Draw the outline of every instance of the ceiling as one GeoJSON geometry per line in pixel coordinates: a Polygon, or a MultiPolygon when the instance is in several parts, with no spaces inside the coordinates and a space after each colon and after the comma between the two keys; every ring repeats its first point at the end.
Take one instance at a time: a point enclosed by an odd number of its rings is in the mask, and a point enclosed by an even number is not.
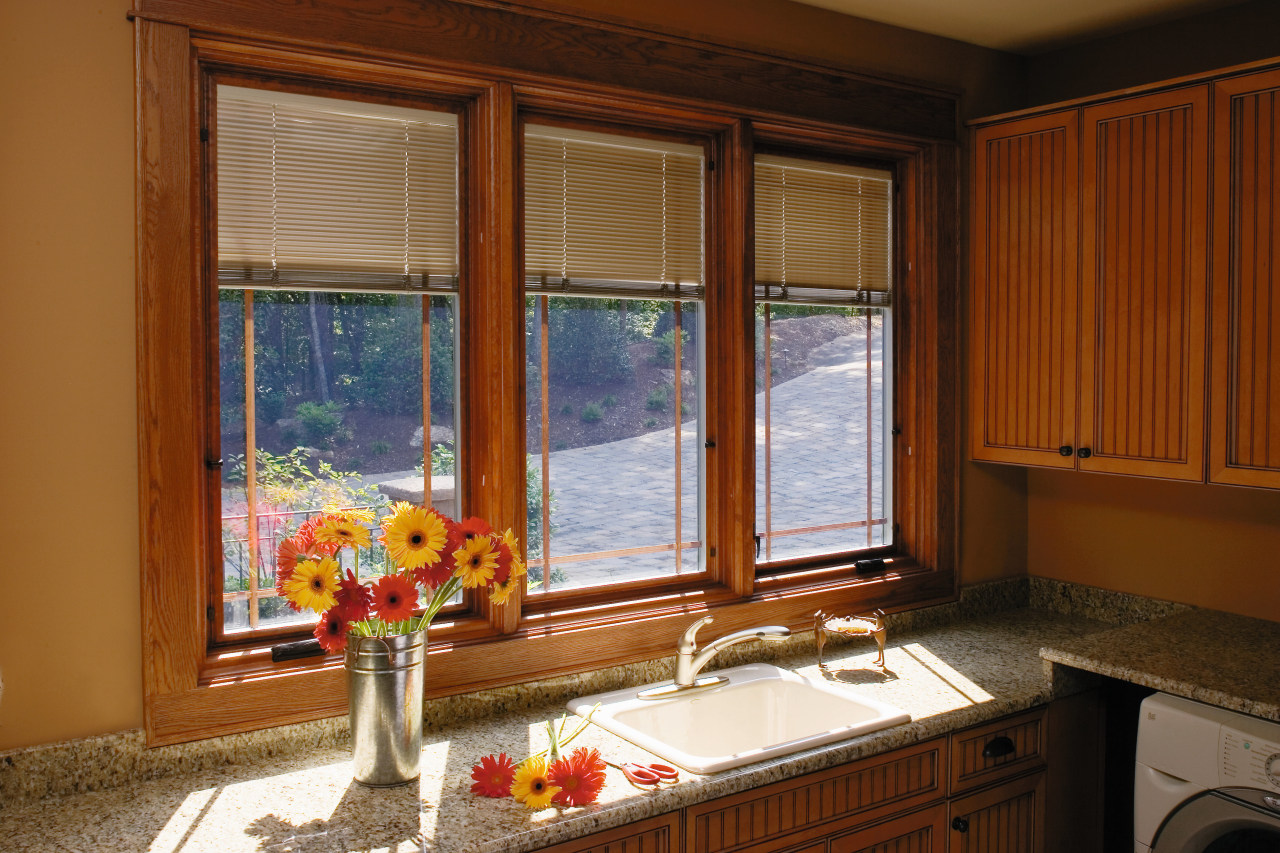
{"type": "Polygon", "coordinates": [[[855,16],[947,37],[987,47],[1018,53],[1037,53],[1073,42],[1135,28],[1166,20],[1235,4],[1242,0],[797,0],[809,5],[818,6],[855,16]]]}

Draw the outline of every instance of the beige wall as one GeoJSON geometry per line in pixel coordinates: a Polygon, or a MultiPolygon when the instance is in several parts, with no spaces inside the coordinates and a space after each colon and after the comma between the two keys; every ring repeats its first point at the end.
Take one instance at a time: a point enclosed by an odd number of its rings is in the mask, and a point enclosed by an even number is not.
{"type": "Polygon", "coordinates": [[[125,18],[128,0],[62,0],[56,3],[0,3],[0,323],[0,517],[7,521],[0,614],[0,674],[6,686],[0,705],[0,748],[137,727],[142,721],[138,577],[133,276],[133,133],[132,28],[125,18]]]}
{"type": "MultiPolygon", "coordinates": [[[[130,0],[60,0],[0,4],[0,188],[0,255],[4,279],[0,291],[0,392],[1,516],[9,525],[0,609],[0,673],[6,688],[0,703],[0,749],[136,728],[142,724],[134,346],[132,29],[125,16],[130,0]]],[[[675,30],[705,33],[744,45],[809,55],[826,62],[967,87],[966,113],[992,112],[1016,105],[1022,63],[1013,57],[777,0],[657,0],[627,3],[579,0],[581,9],[663,18],[675,30]]],[[[965,538],[972,544],[965,577],[982,578],[1023,571],[1025,555],[1025,509],[1020,472],[986,472],[967,465],[965,538]]]]}
{"type": "Polygon", "coordinates": [[[1055,471],[1033,471],[1029,477],[1029,563],[1031,574],[1108,588],[1274,620],[1280,619],[1280,492],[1055,471]]]}

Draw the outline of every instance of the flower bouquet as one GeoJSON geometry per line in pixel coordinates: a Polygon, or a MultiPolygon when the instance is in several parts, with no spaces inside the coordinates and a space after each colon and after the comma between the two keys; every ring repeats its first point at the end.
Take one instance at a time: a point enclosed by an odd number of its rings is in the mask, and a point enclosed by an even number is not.
{"type": "Polygon", "coordinates": [[[423,675],[426,629],[440,610],[463,588],[488,588],[492,601],[505,603],[527,572],[511,529],[499,534],[481,519],[470,518],[457,522],[431,508],[398,502],[381,522],[385,559],[362,576],[359,549],[372,546],[373,513],[362,510],[328,511],[305,522],[295,534],[279,543],[276,555],[276,589],[296,612],[307,609],[321,614],[314,633],[326,652],[345,651],[356,782],[377,786],[403,784],[417,778],[421,747],[423,675]],[[352,549],[350,566],[344,566],[341,553],[344,548],[352,549]],[[422,595],[428,597],[420,615],[416,609],[422,595]]]}

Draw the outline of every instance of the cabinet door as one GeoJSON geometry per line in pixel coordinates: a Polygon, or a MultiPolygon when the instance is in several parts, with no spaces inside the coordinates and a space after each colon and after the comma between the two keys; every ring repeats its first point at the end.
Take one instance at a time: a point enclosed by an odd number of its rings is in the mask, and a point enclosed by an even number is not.
{"type": "Polygon", "coordinates": [[[830,843],[830,853],[945,853],[947,808],[945,803],[940,803],[935,806],[870,827],[833,838],[830,843]]]}
{"type": "Polygon", "coordinates": [[[950,853],[1039,853],[1043,848],[1045,801],[1045,774],[1041,772],[1022,777],[962,798],[952,800],[950,806],[951,821],[949,848],[950,853]]]}
{"type": "Polygon", "coordinates": [[[1198,481],[1204,478],[1205,375],[1208,212],[1208,87],[1203,85],[1097,105],[1083,110],[1081,274],[1081,372],[1079,469],[1198,481]]]}
{"type": "Polygon", "coordinates": [[[679,837],[680,827],[680,812],[672,813],[607,830],[539,850],[538,853],[679,853],[681,846],[679,837]]]}
{"type": "Polygon", "coordinates": [[[1074,110],[982,128],[976,131],[972,245],[972,322],[970,330],[970,428],[972,457],[977,460],[1067,468],[1075,467],[1074,456],[1060,454],[1060,447],[1075,447],[1078,332],[1078,113],[1074,110]]]}
{"type": "Polygon", "coordinates": [[[1280,197],[1277,193],[1276,174],[1280,169],[1280,70],[1222,80],[1215,87],[1213,315],[1210,481],[1219,483],[1280,488],[1280,290],[1277,286],[1280,248],[1280,197]]]}

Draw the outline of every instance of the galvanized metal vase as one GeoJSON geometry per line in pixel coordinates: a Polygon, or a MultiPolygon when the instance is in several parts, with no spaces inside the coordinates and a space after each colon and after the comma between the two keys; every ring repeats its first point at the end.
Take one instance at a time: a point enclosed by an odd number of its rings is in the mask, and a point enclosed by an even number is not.
{"type": "Polygon", "coordinates": [[[424,666],[426,646],[426,629],[411,633],[381,637],[349,636],[345,659],[348,680],[349,710],[355,782],[374,787],[386,787],[405,784],[419,778],[419,760],[422,744],[424,666]]]}

